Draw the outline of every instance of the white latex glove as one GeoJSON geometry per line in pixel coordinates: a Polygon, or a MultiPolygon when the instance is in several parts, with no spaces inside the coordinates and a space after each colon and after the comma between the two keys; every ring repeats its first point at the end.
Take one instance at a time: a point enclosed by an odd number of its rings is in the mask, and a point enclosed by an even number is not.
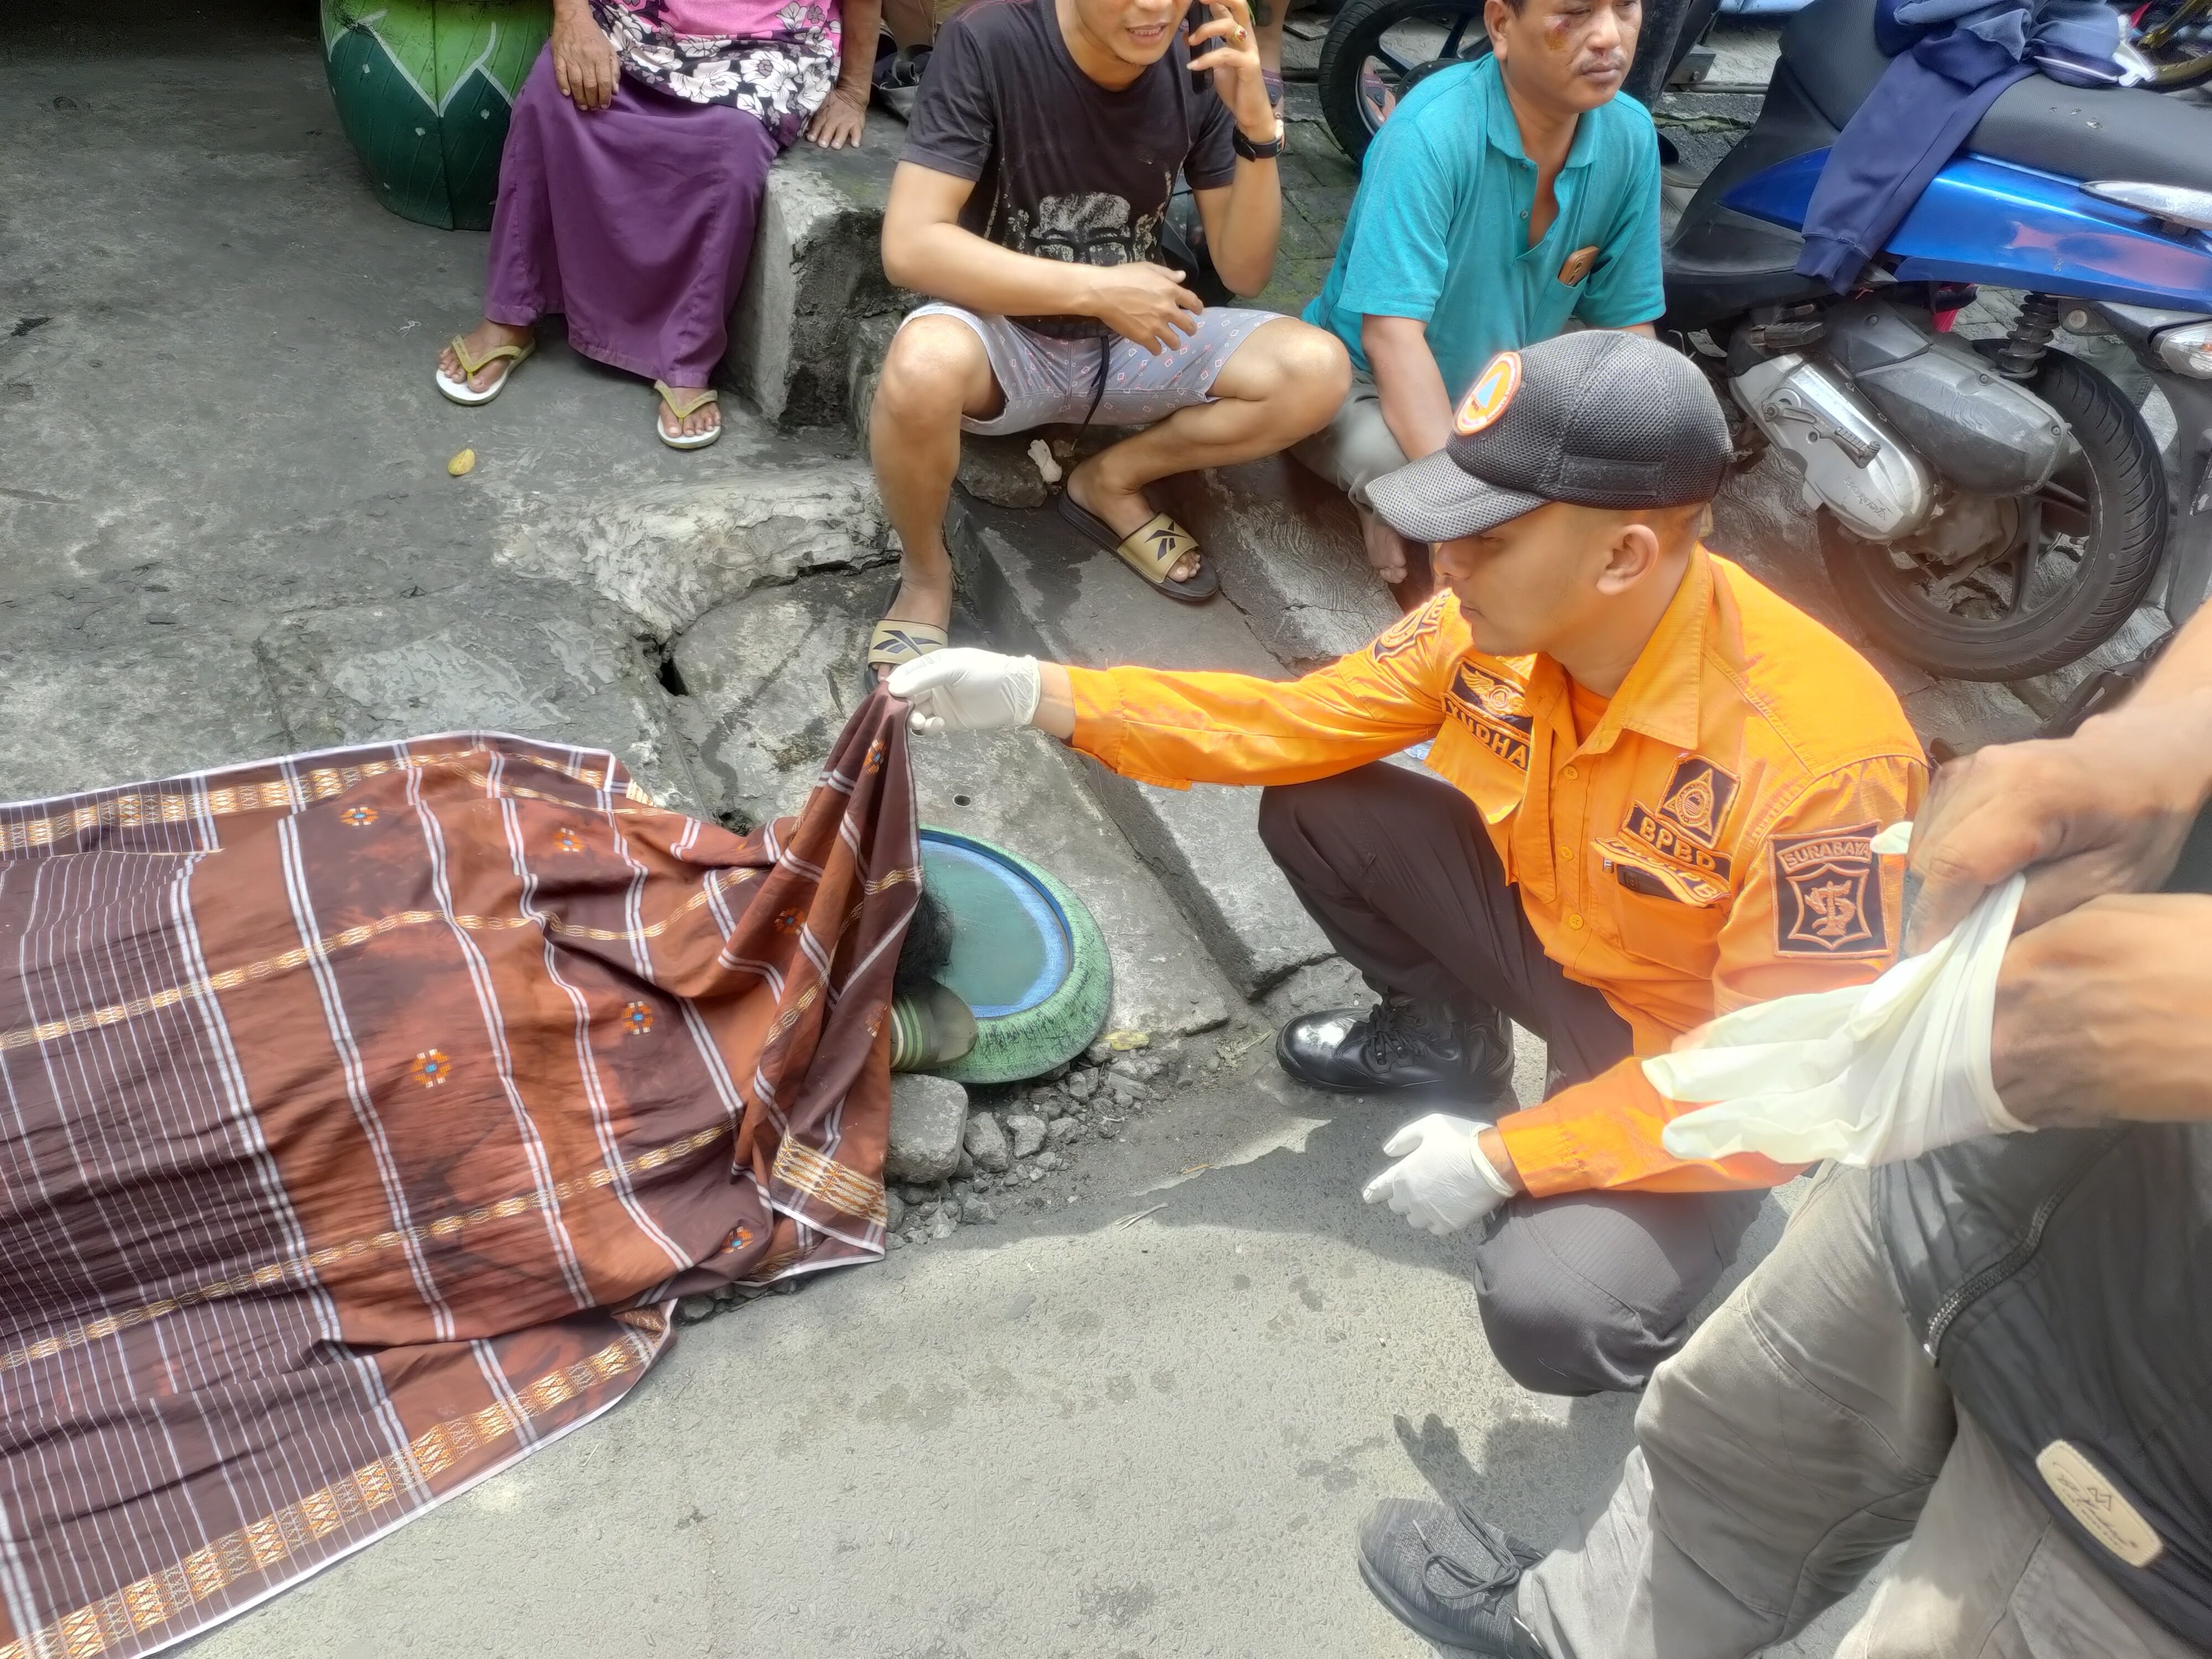
{"type": "MultiPolygon", "coordinates": [[[[1987,895],[1957,929],[1926,953],[1899,963],[1871,984],[1779,999],[1717,1018],[1675,1052],[1644,1061],[1646,1077],[1670,1101],[1717,1103],[1674,1119],[1662,1132],[1664,1148],[1676,1158],[1706,1160],[1751,1151],[1789,1164],[1832,1159],[1862,1167],[1903,1160],[1963,1139],[2027,1129],[2005,1109],[1995,1090],[1990,1051],[1996,984],[2025,883],[2018,875],[1987,895]]],[[[1876,852],[1902,851],[1904,825],[1876,840],[1876,852]]]]}
{"type": "Polygon", "coordinates": [[[1401,1160],[1366,1184],[1363,1195],[1368,1204],[1384,1200],[1415,1228],[1441,1237],[1486,1216],[1513,1195],[1513,1189],[1481,1154],[1477,1136],[1489,1123],[1432,1113],[1401,1127],[1383,1146],[1385,1155],[1401,1160]]]}
{"type": "Polygon", "coordinates": [[[948,730],[990,730],[1026,726],[1034,715],[1041,696],[1041,672],[1034,656],[1013,657],[969,647],[947,647],[897,667],[888,678],[890,694],[912,702],[909,727],[917,733],[938,733],[948,730]]]}

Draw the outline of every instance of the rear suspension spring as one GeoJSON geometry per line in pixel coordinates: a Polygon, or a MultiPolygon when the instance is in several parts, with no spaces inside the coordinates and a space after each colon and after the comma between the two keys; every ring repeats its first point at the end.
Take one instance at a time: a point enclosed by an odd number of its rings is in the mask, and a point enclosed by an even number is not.
{"type": "Polygon", "coordinates": [[[1996,367],[2006,378],[2022,381],[2033,379],[2069,308],[2065,301],[2041,293],[2030,293],[2023,298],[2013,325],[1996,355],[1996,367]]]}

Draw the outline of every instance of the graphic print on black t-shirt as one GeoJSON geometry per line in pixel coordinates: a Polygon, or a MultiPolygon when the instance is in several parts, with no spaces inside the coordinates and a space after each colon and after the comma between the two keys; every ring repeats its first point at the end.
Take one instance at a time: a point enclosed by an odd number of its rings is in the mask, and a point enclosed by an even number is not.
{"type": "MultiPolygon", "coordinates": [[[[923,79],[902,159],[976,184],[959,219],[963,227],[1015,252],[1076,264],[1108,266],[1156,261],[1161,228],[1178,170],[1200,191],[1227,185],[1234,176],[1233,118],[1211,89],[1194,91],[1183,40],[1125,89],[1103,88],[1081,72],[1063,40],[1051,0],[979,0],[945,25],[923,79]]],[[[1028,317],[1015,319],[1041,333],[1091,338],[1109,331],[1089,317],[1028,317]]]]}
{"type": "Polygon", "coordinates": [[[1124,197],[1100,192],[1078,196],[1046,196],[1038,204],[1035,218],[1019,207],[1009,211],[1003,245],[1020,252],[1071,264],[1108,266],[1150,261],[1156,251],[1162,213],[1142,216],[1133,225],[1130,204],[1124,197]]]}

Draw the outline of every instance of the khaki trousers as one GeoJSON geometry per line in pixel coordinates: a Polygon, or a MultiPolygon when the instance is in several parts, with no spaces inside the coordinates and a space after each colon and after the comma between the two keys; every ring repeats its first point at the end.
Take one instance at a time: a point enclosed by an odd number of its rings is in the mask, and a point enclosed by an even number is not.
{"type": "Polygon", "coordinates": [[[1869,1608],[1838,1649],[1839,1659],[2172,1659],[2198,1653],[2154,1622],[2068,1536],[1953,1400],[1912,1334],[1873,1230],[1866,1172],[1832,1167],[1806,1198],[1775,1251],[1654,1377],[1637,1416],[1637,1440],[1613,1490],[1522,1583],[1520,1613],[1556,1659],[1729,1659],[1786,1639],[1857,1585],[1895,1545],[1906,1545],[1869,1608]]]}
{"type": "Polygon", "coordinates": [[[1291,454],[1311,471],[1341,490],[1361,509],[1370,507],[1366,487],[1376,478],[1408,464],[1382,413],[1376,386],[1370,375],[1356,371],[1347,395],[1330,424],[1292,447],[1291,454]]]}

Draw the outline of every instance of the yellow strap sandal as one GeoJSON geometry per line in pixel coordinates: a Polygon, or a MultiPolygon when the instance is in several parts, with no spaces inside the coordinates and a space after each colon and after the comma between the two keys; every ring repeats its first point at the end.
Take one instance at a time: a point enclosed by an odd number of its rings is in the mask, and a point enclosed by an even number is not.
{"type": "Polygon", "coordinates": [[[878,681],[877,668],[894,668],[945,648],[949,641],[947,629],[928,623],[886,618],[875,623],[870,635],[864,676],[864,690],[872,690],[878,681]]]}
{"type": "Polygon", "coordinates": [[[455,335],[448,344],[464,369],[461,380],[450,379],[440,366],[434,370],[437,390],[452,403],[465,406],[481,406],[497,397],[512,377],[514,368],[535,351],[537,343],[534,338],[522,343],[494,346],[479,356],[471,355],[462,336],[455,335]],[[488,365],[502,360],[511,360],[507,369],[488,389],[473,391],[468,383],[488,365]]]}
{"type": "Polygon", "coordinates": [[[1117,555],[1156,589],[1179,601],[1194,604],[1209,600],[1219,592],[1220,580],[1210,561],[1202,564],[1196,577],[1185,580],[1171,580],[1169,574],[1185,556],[1200,551],[1197,539],[1166,513],[1158,514],[1126,538],[1079,505],[1064,489],[1056,499],[1060,515],[1088,539],[1117,555]]]}
{"type": "MultiPolygon", "coordinates": [[[[653,388],[679,423],[705,405],[719,404],[719,392],[711,387],[681,398],[662,380],[655,380],[653,388]]],[[[657,435],[665,445],[678,450],[693,450],[706,447],[717,441],[722,430],[720,424],[703,433],[672,436],[656,413],[654,422],[657,435]]]]}

